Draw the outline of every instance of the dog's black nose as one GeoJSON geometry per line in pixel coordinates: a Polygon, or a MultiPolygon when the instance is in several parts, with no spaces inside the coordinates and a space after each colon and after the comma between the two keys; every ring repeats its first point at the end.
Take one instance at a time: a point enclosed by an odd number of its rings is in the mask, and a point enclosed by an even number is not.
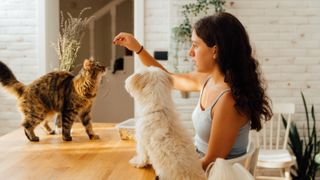
{"type": "Polygon", "coordinates": [[[156,175],[155,180],[159,180],[159,176],[157,176],[156,175]]]}

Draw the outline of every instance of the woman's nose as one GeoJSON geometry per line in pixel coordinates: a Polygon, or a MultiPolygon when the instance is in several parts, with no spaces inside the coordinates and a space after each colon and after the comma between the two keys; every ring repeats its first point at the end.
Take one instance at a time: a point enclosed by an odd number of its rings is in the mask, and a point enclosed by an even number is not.
{"type": "Polygon", "coordinates": [[[189,56],[192,57],[194,56],[194,53],[192,47],[191,47],[188,52],[189,56]]]}

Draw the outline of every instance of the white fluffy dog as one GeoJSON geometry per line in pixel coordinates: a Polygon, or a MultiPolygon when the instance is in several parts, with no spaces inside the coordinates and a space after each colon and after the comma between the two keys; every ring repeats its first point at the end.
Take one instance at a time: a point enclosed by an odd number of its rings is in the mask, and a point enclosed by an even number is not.
{"type": "Polygon", "coordinates": [[[130,163],[136,167],[142,168],[151,163],[160,180],[199,180],[206,179],[204,171],[202,169],[201,164],[192,141],[191,137],[183,127],[174,107],[171,95],[171,90],[173,85],[173,81],[169,74],[155,67],[150,67],[130,76],[125,83],[126,90],[134,97],[140,107],[140,110],[142,114],[141,118],[137,119],[136,126],[137,155],[129,161],[130,163]]]}

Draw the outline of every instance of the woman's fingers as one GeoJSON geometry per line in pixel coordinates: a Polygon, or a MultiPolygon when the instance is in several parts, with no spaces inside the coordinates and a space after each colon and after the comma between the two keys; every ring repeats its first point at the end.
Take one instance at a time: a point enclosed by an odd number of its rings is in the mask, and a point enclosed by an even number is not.
{"type": "Polygon", "coordinates": [[[117,45],[121,45],[122,42],[124,42],[125,38],[120,36],[116,36],[113,41],[113,43],[117,45]]]}
{"type": "Polygon", "coordinates": [[[114,45],[115,44],[119,42],[124,40],[124,35],[121,33],[120,33],[116,36],[115,37],[113,40],[114,45]]]}
{"type": "Polygon", "coordinates": [[[127,33],[120,33],[114,38],[113,43],[116,43],[114,44],[124,42],[128,40],[129,34],[127,33]]]}
{"type": "Polygon", "coordinates": [[[116,45],[124,46],[125,47],[132,51],[138,51],[141,47],[141,46],[138,42],[133,36],[132,34],[121,32],[123,33],[120,33],[113,39],[113,43],[116,45]]]}

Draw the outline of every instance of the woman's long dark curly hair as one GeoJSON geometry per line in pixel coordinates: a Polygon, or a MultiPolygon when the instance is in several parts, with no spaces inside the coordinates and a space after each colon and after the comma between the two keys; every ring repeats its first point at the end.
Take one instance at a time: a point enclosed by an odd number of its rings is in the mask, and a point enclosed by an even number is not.
{"type": "Polygon", "coordinates": [[[225,76],[225,82],[229,84],[231,87],[232,94],[235,100],[235,108],[249,118],[251,122],[251,128],[259,131],[262,127],[261,120],[271,120],[272,112],[270,105],[271,101],[267,96],[265,92],[266,89],[262,80],[258,62],[252,55],[252,50],[246,30],[239,20],[234,16],[225,12],[220,12],[213,15],[205,17],[196,22],[194,29],[196,33],[206,44],[209,47],[217,46],[217,63],[221,71],[225,76]]]}

